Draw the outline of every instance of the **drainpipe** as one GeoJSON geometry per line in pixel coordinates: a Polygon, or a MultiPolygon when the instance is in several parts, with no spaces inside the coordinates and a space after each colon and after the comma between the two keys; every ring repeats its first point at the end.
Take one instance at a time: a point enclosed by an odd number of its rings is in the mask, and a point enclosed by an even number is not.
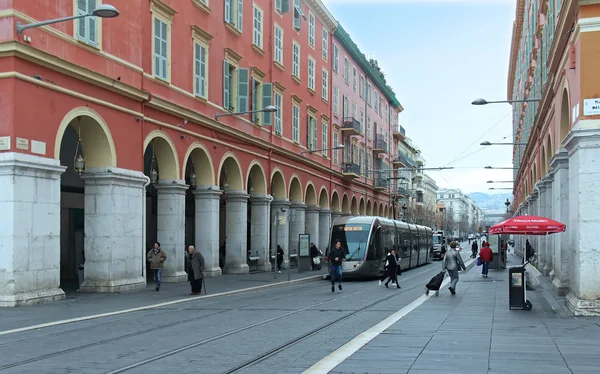
{"type": "Polygon", "coordinates": [[[147,235],[146,236],[147,222],[147,212],[146,189],[150,182],[150,178],[144,174],[146,181],[144,184],[142,206],[142,236],[143,234],[142,241],[142,275],[143,279],[146,279],[146,267],[147,263],[146,260],[146,255],[145,250],[147,245],[146,241],[147,235]]]}

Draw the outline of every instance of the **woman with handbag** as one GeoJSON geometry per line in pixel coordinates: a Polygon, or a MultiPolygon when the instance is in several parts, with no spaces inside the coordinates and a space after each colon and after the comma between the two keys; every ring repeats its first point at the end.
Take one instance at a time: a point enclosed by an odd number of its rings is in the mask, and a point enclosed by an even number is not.
{"type": "Polygon", "coordinates": [[[489,263],[493,262],[493,253],[488,242],[484,242],[480,251],[479,254],[478,265],[481,260],[482,268],[482,276],[484,277],[488,277],[489,263]]]}
{"type": "Polygon", "coordinates": [[[462,259],[460,255],[456,250],[457,244],[454,240],[450,243],[450,247],[445,256],[443,261],[442,270],[447,271],[450,276],[451,280],[450,284],[449,289],[452,295],[456,295],[456,286],[459,279],[459,270],[467,271],[462,259]]]}

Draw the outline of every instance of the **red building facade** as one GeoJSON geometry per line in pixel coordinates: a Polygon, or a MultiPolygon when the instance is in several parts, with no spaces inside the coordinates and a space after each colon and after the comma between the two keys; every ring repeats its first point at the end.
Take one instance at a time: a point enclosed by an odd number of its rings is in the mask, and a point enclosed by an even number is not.
{"type": "Polygon", "coordinates": [[[163,281],[185,281],[183,265],[184,246],[195,243],[206,259],[206,276],[217,276],[222,272],[245,273],[254,262],[259,269],[271,269],[270,258],[277,244],[282,245],[292,262],[298,254],[298,234],[307,232],[319,247],[327,247],[329,226],[337,216],[362,213],[343,203],[367,197],[383,216],[391,214],[389,192],[362,179],[347,178],[341,168],[332,164],[334,157],[332,112],[332,39],[338,23],[318,0],[254,0],[111,0],[121,14],[112,20],[92,17],[30,29],[18,36],[15,25],[93,12],[101,0],[75,1],[70,0],[18,2],[0,0],[0,91],[2,99],[0,168],[17,183],[5,184],[2,202],[12,214],[3,233],[9,248],[5,270],[0,271],[0,305],[15,305],[65,298],[60,286],[77,278],[77,266],[86,259],[82,291],[112,292],[146,287],[145,255],[152,242],[158,241],[168,256],[163,275],[163,281]],[[275,113],[260,112],[269,105],[279,108],[275,113]],[[79,155],[85,160],[85,171],[75,159],[79,155]]]}

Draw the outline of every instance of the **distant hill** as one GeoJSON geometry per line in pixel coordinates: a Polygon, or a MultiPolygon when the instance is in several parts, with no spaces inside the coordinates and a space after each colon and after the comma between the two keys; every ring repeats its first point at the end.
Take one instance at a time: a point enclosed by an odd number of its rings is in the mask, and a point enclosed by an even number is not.
{"type": "Polygon", "coordinates": [[[506,212],[506,206],[504,205],[507,199],[512,203],[513,197],[512,193],[489,194],[477,192],[467,194],[479,207],[485,210],[489,213],[501,213],[506,212]]]}

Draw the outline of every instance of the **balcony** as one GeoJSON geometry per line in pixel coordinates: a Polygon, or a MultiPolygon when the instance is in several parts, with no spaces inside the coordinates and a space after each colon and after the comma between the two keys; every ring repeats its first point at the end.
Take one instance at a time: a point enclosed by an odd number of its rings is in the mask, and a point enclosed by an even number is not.
{"type": "Polygon", "coordinates": [[[398,125],[394,130],[392,134],[395,139],[400,141],[404,139],[406,135],[405,129],[402,126],[398,125]]]}
{"type": "Polygon", "coordinates": [[[360,178],[361,170],[360,165],[356,164],[352,162],[347,162],[342,165],[342,173],[345,179],[349,179],[360,178]]]}
{"type": "Polygon", "coordinates": [[[393,162],[395,167],[408,167],[415,166],[416,168],[416,163],[408,158],[403,152],[398,152],[398,154],[394,160],[393,162]]]}
{"type": "Polygon", "coordinates": [[[348,136],[359,135],[361,132],[361,126],[360,122],[352,117],[344,117],[343,124],[341,130],[342,131],[344,135],[348,136]]]}
{"type": "Polygon", "coordinates": [[[387,179],[385,178],[377,178],[374,185],[375,189],[382,190],[387,188],[389,183],[387,179]]]}
{"type": "Polygon", "coordinates": [[[387,141],[386,143],[385,139],[382,134],[376,134],[376,136],[374,142],[373,151],[375,155],[379,154],[380,153],[386,153],[388,148],[387,141]]]}
{"type": "Polygon", "coordinates": [[[402,186],[398,187],[397,188],[397,194],[403,196],[403,197],[407,197],[411,194],[410,193],[406,187],[402,186]]]}

